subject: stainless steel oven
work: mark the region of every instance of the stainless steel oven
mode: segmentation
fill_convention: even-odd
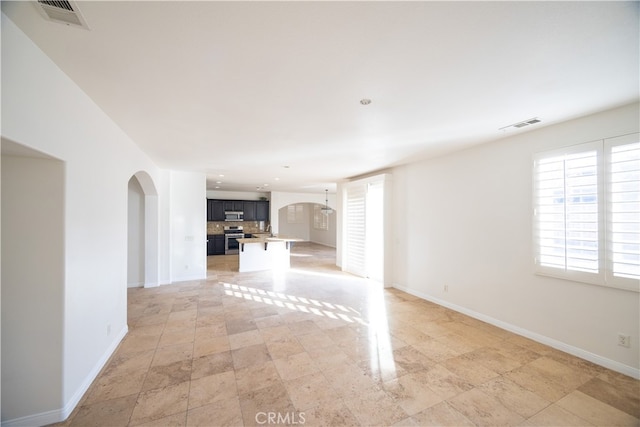
[[[237,240],[239,238],[244,238],[243,226],[224,226],[225,246],[225,254],[239,254],[239,244]]]

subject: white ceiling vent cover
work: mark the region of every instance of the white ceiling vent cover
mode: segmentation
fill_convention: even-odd
[[[524,121],[513,124],[499,128],[499,130],[505,131],[509,129],[510,128],[521,128],[530,125],[536,124],[541,122],[541,119],[540,119],[536,117],[536,118],[529,119]]]
[[[88,30],[89,28],[76,3],[72,1],[62,0],[38,0],[39,7],[44,13],[49,20],[60,23],[84,28]]]

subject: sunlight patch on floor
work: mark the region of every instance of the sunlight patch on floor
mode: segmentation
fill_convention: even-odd
[[[330,318],[336,320],[342,320],[349,323],[357,322],[363,325],[368,325],[360,316],[359,312],[351,307],[346,307],[339,304],[333,304],[328,302],[286,294],[279,292],[267,291],[247,286],[221,282],[225,290],[225,295],[234,297],[250,301],[260,302],[265,304],[316,315]]]

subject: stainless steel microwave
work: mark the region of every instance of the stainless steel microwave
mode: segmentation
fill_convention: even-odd
[[[225,211],[225,221],[243,221],[243,212],[241,211]]]

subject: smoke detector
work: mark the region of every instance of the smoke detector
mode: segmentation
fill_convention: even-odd
[[[40,9],[48,20],[70,26],[80,27],[89,30],[89,28],[85,20],[78,7],[76,2],[65,0],[38,0],[37,3]]]

